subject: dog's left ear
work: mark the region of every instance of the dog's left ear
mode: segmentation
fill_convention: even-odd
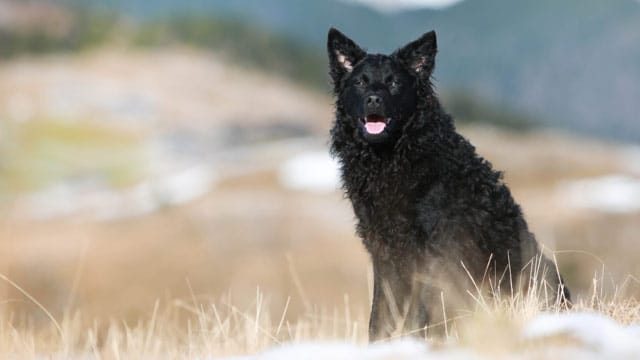
[[[327,47],[330,64],[330,74],[335,85],[338,84],[343,76],[347,73],[351,72],[356,63],[366,56],[366,52],[360,48],[357,44],[335,28],[330,28],[328,35]]]
[[[401,62],[413,73],[420,77],[424,76],[429,77],[434,70],[435,58],[437,51],[436,31],[431,31],[424,34],[418,39],[397,50],[394,54],[397,59]]]

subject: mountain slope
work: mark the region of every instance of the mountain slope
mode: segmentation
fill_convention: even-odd
[[[217,17],[236,18],[280,33],[318,49],[323,49],[328,26],[337,26],[372,51],[389,51],[431,29],[436,29],[439,35],[439,60],[435,75],[438,88],[465,90],[490,101],[526,112],[535,117],[543,118],[546,124],[604,136],[634,141],[640,141],[640,23],[640,4],[633,0],[572,0],[558,1],[468,0],[443,10],[423,10],[390,14],[379,13],[357,4],[334,1],[268,0],[207,1],[203,0],[161,0],[157,1],[92,0],[83,2],[109,8],[142,19],[156,18],[177,12],[188,13],[207,13]]]

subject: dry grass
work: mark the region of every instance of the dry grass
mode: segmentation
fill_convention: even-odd
[[[155,302],[144,319],[131,323],[115,319],[104,323],[87,321],[81,312],[70,312],[57,319],[34,298],[2,274],[2,280],[16,288],[48,318],[48,323],[37,326],[32,317],[6,312],[0,313],[0,358],[46,358],[153,359],[161,358],[182,359],[206,358],[255,354],[270,348],[289,343],[329,340],[364,345],[367,338],[367,310],[358,305],[351,305],[346,294],[344,304],[341,308],[325,309],[313,306],[294,319],[288,315],[290,297],[283,307],[272,307],[267,296],[258,288],[250,305],[242,308],[234,305],[230,295],[215,301],[198,299],[195,293],[189,298]],[[542,307],[546,313],[558,313],[568,311],[560,305],[542,306],[535,290],[538,284],[533,284],[527,296],[503,297],[495,294],[488,296],[470,293],[475,299],[476,308],[456,320],[455,327],[447,330],[445,338],[425,339],[438,351],[461,349],[480,355],[496,354],[509,355],[542,350],[549,346],[581,346],[573,340],[566,338],[553,338],[532,342],[521,337],[521,329],[526,322],[541,313]],[[606,295],[601,292],[598,278],[594,278],[591,296],[579,299],[569,312],[595,312],[607,315],[620,324],[640,323],[640,303],[614,294]]]
[[[179,299],[167,302],[157,301],[144,320],[133,323],[115,320],[105,323],[87,322],[81,313],[66,314],[59,321],[51,316],[49,324],[35,327],[32,319],[0,314],[0,356],[4,358],[8,356],[22,358],[40,356],[50,356],[54,358],[70,358],[88,355],[98,358],[115,359],[126,358],[166,358],[187,359],[235,355],[252,354],[280,344],[305,340],[339,340],[362,343],[366,338],[366,319],[363,312],[352,309],[347,302],[344,308],[327,311],[314,307],[298,319],[288,321],[288,305],[278,309],[270,307],[265,295],[258,290],[252,304],[247,308],[239,308],[227,298],[212,302],[190,299]],[[49,315],[45,308],[39,309]]]

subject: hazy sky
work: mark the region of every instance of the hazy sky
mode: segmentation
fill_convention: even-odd
[[[423,8],[442,8],[456,3],[463,0],[342,0],[345,1],[362,3],[381,11],[393,11]]]

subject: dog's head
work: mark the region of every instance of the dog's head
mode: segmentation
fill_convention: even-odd
[[[330,72],[339,109],[346,117],[337,121],[351,121],[350,127],[358,127],[360,135],[369,143],[376,144],[393,142],[398,138],[404,125],[416,111],[418,104],[418,89],[422,86],[428,86],[434,67],[435,56],[437,51],[436,36],[434,31],[429,32],[390,55],[368,54],[353,41],[337,30],[333,28],[328,32],[328,52],[330,63]]]

